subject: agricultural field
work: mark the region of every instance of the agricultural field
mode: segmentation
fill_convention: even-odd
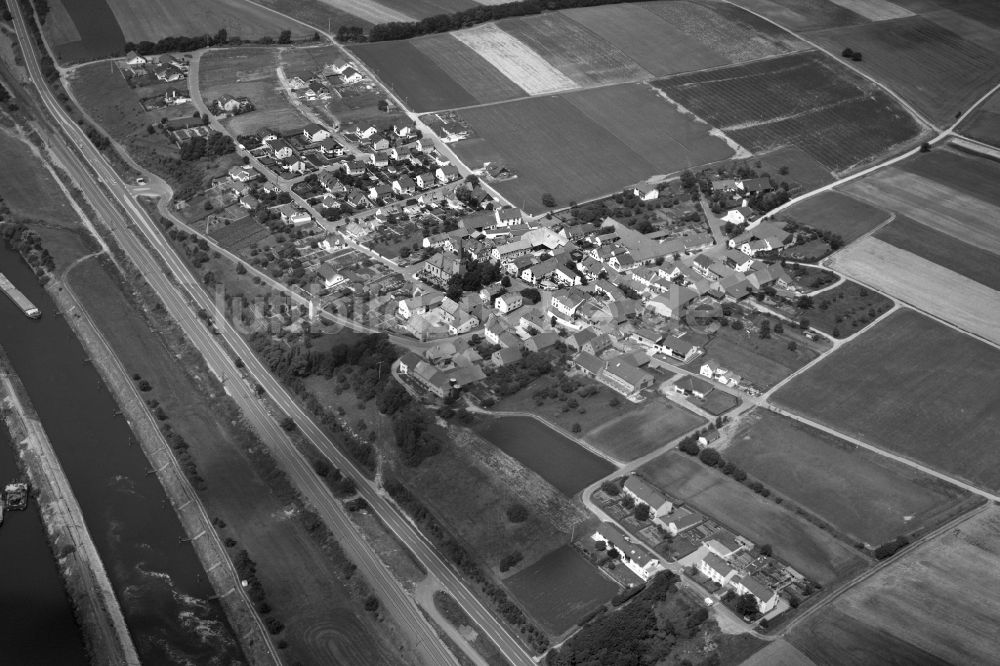
[[[269,228],[250,219],[239,222],[235,222],[209,230],[207,233],[226,249],[241,256],[246,256],[250,248],[260,241],[268,237],[271,233]]]
[[[996,627],[1000,619],[1000,600],[995,593],[996,563],[1000,553],[1000,510],[990,507],[948,532],[903,554],[898,560],[850,590],[790,632],[787,639],[815,663],[854,666],[875,663],[914,664],[983,664],[996,662]]]
[[[1000,292],[937,264],[874,237],[868,237],[837,253],[830,261],[831,267],[864,284],[884,292],[914,307],[947,321],[962,330],[1000,344]]]
[[[126,39],[118,22],[106,0],[50,0],[52,8],[43,28],[45,34],[50,40],[56,58],[63,64],[87,61],[122,53]]]
[[[570,545],[565,545],[504,581],[509,591],[546,633],[557,637],[572,628],[576,623],[598,607],[608,602],[619,590],[618,586],[602,574],[596,566],[585,558]]]
[[[976,140],[995,146],[1000,146],[1000,94],[994,93],[988,100],[974,110],[972,114],[965,119],[959,129],[962,134]]]
[[[679,112],[664,99],[661,103],[654,90],[639,84],[624,84],[558,96],[549,96],[462,110],[461,115],[472,127],[476,137],[453,144],[452,149],[473,169],[487,161],[504,164],[516,172],[518,178],[494,184],[509,199],[532,213],[542,212],[542,193],[551,193],[559,206],[597,198],[656,174],[664,174],[730,157],[734,151],[727,143],[709,133],[710,128]],[[601,122],[614,116],[618,117],[614,123],[603,127]],[[632,149],[631,144],[643,150],[642,156]]]
[[[848,338],[892,308],[893,302],[886,296],[846,279],[841,284],[815,295],[812,309],[795,311],[794,319],[808,318],[811,327],[838,338]]]
[[[1000,270],[997,255],[961,241],[951,236],[914,221],[904,216],[897,216],[894,221],[876,232],[874,237],[904,251],[911,253],[995,290],[1000,291]]]
[[[234,135],[249,134],[266,127],[279,131],[305,126],[309,122],[289,101],[278,80],[276,71],[280,63],[280,50],[247,47],[243,48],[207,51],[200,61],[198,83],[205,103],[209,104],[222,95],[247,96],[255,106],[254,111],[227,119],[223,122]]]
[[[654,82],[666,94],[749,150],[759,152],[789,144],[796,145],[832,171],[842,171],[867,162],[892,149],[915,140],[920,132],[914,120],[886,94],[822,54],[811,52],[789,55],[765,61],[670,77]]]
[[[457,86],[470,94],[477,103],[489,103],[527,96],[527,92],[504,75],[484,58],[449,33],[408,40],[410,44],[427,57],[449,77]],[[421,77],[420,86],[428,86],[437,79]]]
[[[875,11],[880,6],[882,12],[908,12],[904,9],[896,7],[887,0],[737,0],[737,4],[749,10],[762,15],[780,25],[796,32],[866,23],[868,19],[852,10],[861,7],[872,7],[863,11]]]
[[[0,131],[0,152],[3,156],[6,168],[0,171],[0,196],[15,218],[42,220],[49,224],[78,228],[80,223],[76,213],[61,192],[59,185],[45,165],[28,144],[4,131]]]
[[[682,500],[758,544],[772,544],[775,555],[811,579],[825,586],[850,577],[867,567],[870,561],[852,547],[770,499],[766,499],[718,470],[708,467],[694,458],[677,451],[670,451],[640,467],[636,472],[670,495]]]
[[[1000,73],[1000,55],[922,16],[913,16],[896,20],[808,33],[809,38],[834,53],[840,53],[846,46],[862,53],[864,60],[853,64],[900,95],[935,124],[948,125],[973,102],[994,85]]]
[[[167,36],[193,36],[205,34],[214,34],[221,29],[226,29],[230,38],[239,37],[245,40],[252,40],[267,36],[277,39],[282,30],[291,30],[293,39],[300,39],[312,36],[313,30],[297,22],[283,17],[268,9],[239,0],[214,0],[207,2],[195,0],[105,0],[111,8],[126,40],[131,42],[150,41],[154,42]]]
[[[772,398],[781,406],[849,435],[992,490],[1000,488],[1000,453],[995,445],[995,434],[1000,428],[1000,388],[995,377],[995,368],[1000,367],[1000,351],[911,310],[901,310],[889,316],[858,339],[827,357],[780,389]]]
[[[576,88],[576,83],[521,40],[492,23],[486,23],[469,29],[452,33],[456,38],[480,55],[514,83],[532,95],[549,93]]]
[[[971,154],[948,148],[933,150],[927,153],[920,153],[916,156],[901,163],[901,167],[909,172],[932,180],[989,204],[1000,207],[1000,192],[995,185],[1000,176],[1000,163],[990,157]]]
[[[811,361],[818,355],[811,342],[797,332],[793,333],[789,325],[782,334],[772,334],[771,338],[761,339],[756,333],[745,330],[736,331],[729,327],[722,327],[703,347],[706,353],[705,358],[742,376],[745,384],[750,383],[762,389],[768,389]],[[788,348],[791,341],[796,343],[794,350]]]
[[[661,398],[656,398],[648,401],[641,407],[611,420],[591,430],[585,438],[590,443],[618,460],[629,461],[652,452],[705,423],[703,418]]]
[[[757,409],[742,418],[723,454],[765,485],[858,541],[876,547],[901,535],[932,528],[943,518],[951,516],[970,496],[967,492],[817,429],[762,409]]]
[[[829,231],[839,235],[847,245],[890,219],[890,213],[836,191],[827,191],[786,209],[785,214],[797,222],[817,229]]]

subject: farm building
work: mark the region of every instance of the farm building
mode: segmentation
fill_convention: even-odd
[[[698,398],[703,399],[714,390],[713,386],[703,380],[687,375],[675,382],[674,391],[682,395],[693,395]]]

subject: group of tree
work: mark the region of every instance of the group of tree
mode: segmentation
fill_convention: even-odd
[[[449,279],[447,286],[447,296],[455,300],[460,299],[464,291],[477,291],[484,286],[495,283],[501,279],[500,263],[494,262],[473,260],[471,259],[464,262],[463,270]]]
[[[194,161],[206,157],[216,157],[235,152],[235,144],[230,136],[217,132],[212,132],[206,137],[194,137],[182,143],[180,150],[180,160],[185,161]]]
[[[862,61],[863,57],[861,52],[853,50],[852,48],[847,47],[842,51],[842,55],[844,58],[852,60],[858,62]]]
[[[197,36],[169,36],[154,42],[144,40],[137,43],[131,42],[126,42],[123,47],[123,53],[134,51],[143,56],[179,52],[186,52],[216,46],[244,43],[239,37],[230,38],[226,29],[222,28],[213,35],[205,34]],[[286,29],[280,31],[277,40],[278,44],[287,44],[292,42],[292,34],[290,30]],[[275,38],[266,36],[255,41],[261,44],[270,44],[275,42]],[[314,33],[314,40],[318,41],[319,37],[318,33]]]

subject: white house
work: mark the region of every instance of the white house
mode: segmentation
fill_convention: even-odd
[[[496,226],[503,227],[519,224],[523,221],[522,214],[519,208],[504,208],[502,209],[495,209],[494,214],[495,216]]]
[[[697,565],[697,570],[709,579],[723,587],[729,584],[737,573],[735,569],[727,562],[714,553],[708,553]]]
[[[146,58],[140,55],[135,51],[131,51],[126,54],[126,65],[132,67],[145,65],[148,62]]]
[[[415,182],[418,188],[423,189],[427,189],[433,187],[436,182],[434,174],[428,172],[417,174],[414,178]]]
[[[347,279],[341,275],[329,264],[323,264],[318,269],[317,274],[321,280],[324,287],[328,289],[347,281]]]
[[[658,518],[668,514],[672,511],[673,505],[663,493],[640,477],[632,474],[624,484],[623,489],[624,494],[630,497],[637,503],[645,504],[650,507],[650,514],[652,518]]]
[[[346,84],[353,84],[360,83],[363,79],[362,74],[352,67],[349,66],[344,68],[340,75],[341,80]]]
[[[631,537],[623,532],[616,526],[610,523],[602,523],[592,537],[595,542],[606,542],[608,551],[613,550],[617,552],[621,562],[641,579],[645,582],[662,569],[659,559],[648,552],[643,546],[633,543]]]
[[[748,594],[752,595],[757,602],[758,608],[762,614],[766,614],[775,608],[777,604],[778,598],[777,594],[767,586],[750,576],[737,576],[730,581],[733,589],[738,595]]]
[[[305,140],[311,143],[317,143],[329,138],[331,138],[331,133],[320,125],[315,123],[304,126],[303,133]]]
[[[520,294],[516,292],[508,292],[496,298],[495,302],[495,306],[498,311],[504,314],[507,314],[522,306],[523,300]]]
[[[657,187],[648,183],[642,183],[632,188],[632,191],[634,195],[644,201],[650,201],[658,199],[659,195],[659,191]]]
[[[511,243],[495,247],[491,253],[494,260],[503,264],[528,253],[531,248],[530,242],[523,240],[518,240]]]
[[[551,304],[552,308],[567,317],[573,317],[578,309],[586,301],[586,295],[578,289],[569,289],[568,291],[554,294],[551,300]]]
[[[724,222],[729,222],[735,225],[742,225],[750,222],[755,215],[755,211],[753,209],[744,206],[744,207],[735,208],[728,211],[726,215],[721,218]]]
[[[290,145],[285,140],[280,138],[276,138],[266,142],[272,153],[275,158],[280,160],[292,157],[294,151]]]

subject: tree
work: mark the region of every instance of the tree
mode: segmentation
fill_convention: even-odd
[[[770,322],[766,319],[762,321],[759,330],[759,337],[762,339],[768,339],[771,337],[771,333]]]
[[[582,429],[581,424],[577,422],[573,423],[573,424],[571,429],[573,433],[580,433]]]
[[[797,345],[796,341],[792,340],[790,340],[787,346],[787,349],[792,352],[795,352],[797,349]]]
[[[366,599],[364,604],[365,610],[370,612],[374,612],[378,610],[380,603],[378,599],[375,595],[369,595]]]
[[[506,515],[509,521],[513,523],[520,523],[527,520],[529,513],[527,508],[523,505],[519,503],[516,503],[509,506],[506,511]]]
[[[281,31],[279,35],[278,42],[280,44],[289,44],[291,41],[291,31],[286,29]]]
[[[921,152],[925,153],[930,151],[931,150],[931,146],[929,142],[925,142],[921,144],[920,151]]]
[[[635,506],[635,500],[630,496],[622,496],[621,503],[623,507],[629,510],[633,509]]]
[[[814,305],[813,297],[807,295],[803,295],[798,298],[796,304],[797,307],[802,310],[812,309]]]
[[[295,431],[296,425],[293,419],[289,416],[284,416],[279,423],[279,424],[282,429],[288,432]]]
[[[722,461],[721,456],[717,450],[709,448],[704,448],[699,454],[699,459],[705,464],[711,466],[718,466]]]
[[[849,48],[845,48],[842,52],[842,57],[846,58],[850,58],[853,57],[854,53],[853,49]]]
[[[553,208],[556,206],[556,202],[554,196],[550,193],[547,192],[542,195],[542,203],[544,207],[549,208]]]
[[[633,512],[634,517],[640,522],[644,522],[649,520],[651,511],[649,505],[642,503],[637,503]]]
[[[526,288],[520,291],[523,300],[527,301],[532,304],[537,304],[541,300],[541,296],[538,290],[534,288]]]
[[[810,320],[807,318],[802,318],[799,323],[799,327],[803,330],[808,330],[810,327]]]
[[[605,480],[601,486],[601,490],[607,494],[612,496],[616,496],[620,494],[621,490],[617,483],[611,480]]]
[[[736,611],[743,616],[752,616],[760,612],[756,598],[751,593],[745,593],[739,597],[736,603]]]
[[[779,334],[783,333],[783,324],[779,319],[774,325],[773,329],[774,333]]]
[[[696,440],[693,438],[687,438],[681,441],[678,447],[681,451],[689,455],[694,456],[699,455],[700,449]]]

